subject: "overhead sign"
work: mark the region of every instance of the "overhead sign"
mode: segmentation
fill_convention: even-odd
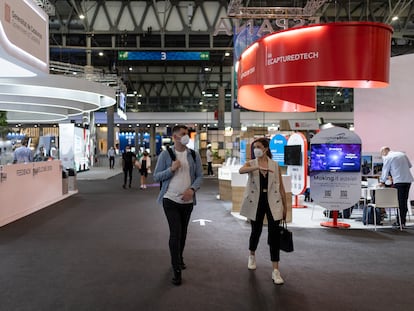
[[[118,60],[128,60],[147,61],[151,60],[156,61],[188,61],[195,60],[193,61],[204,60],[210,60],[210,52],[206,51],[202,52],[190,51],[187,52],[175,51],[120,51],[118,53]]]
[[[350,88],[374,88],[385,87],[389,85],[389,66],[390,62],[392,27],[386,24],[369,22],[337,22],[339,23],[318,24],[304,27],[294,28],[268,35],[258,40],[248,47],[242,54],[239,62],[237,82],[238,88],[237,100],[242,107],[256,111],[293,112],[315,112],[316,86],[334,86]]]
[[[319,129],[319,122],[316,120],[288,120],[290,127],[291,130],[315,130]]]
[[[18,62],[19,61],[43,72],[48,73],[49,69],[49,19],[46,13],[36,5],[33,1],[25,0],[0,0],[1,13],[0,14],[0,58],[8,58],[9,55]]]

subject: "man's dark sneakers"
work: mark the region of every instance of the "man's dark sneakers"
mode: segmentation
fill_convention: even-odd
[[[181,261],[179,265],[181,270],[185,270],[186,268],[186,264],[184,262],[183,258],[181,258]]]
[[[179,269],[173,269],[173,273],[174,275],[172,281],[173,284],[177,286],[181,285],[182,281],[181,270]]]

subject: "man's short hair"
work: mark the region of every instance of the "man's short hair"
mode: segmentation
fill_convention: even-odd
[[[179,125],[175,125],[172,130],[173,135],[174,134],[180,132],[181,129],[188,130],[188,127],[187,126],[182,124],[177,124]]]
[[[390,150],[391,149],[387,146],[382,146],[384,147],[381,147],[380,152],[381,154],[384,150],[385,151],[389,152]]]

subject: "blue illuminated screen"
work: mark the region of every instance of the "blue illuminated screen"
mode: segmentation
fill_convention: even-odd
[[[361,168],[361,144],[311,144],[310,171],[319,172],[325,171],[338,172],[360,172]]]

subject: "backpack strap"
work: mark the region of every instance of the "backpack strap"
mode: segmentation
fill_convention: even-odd
[[[194,161],[195,163],[196,161],[196,155],[194,150],[192,149],[190,149],[191,154]]]
[[[172,161],[175,161],[176,160],[176,156],[170,147],[167,147],[167,150],[169,154]]]
[[[167,147],[167,149],[169,153],[171,160],[174,161],[176,160],[176,156],[172,149],[169,147]],[[194,150],[193,149],[189,149],[191,153],[192,157],[194,161],[195,163],[196,161],[196,154]]]

